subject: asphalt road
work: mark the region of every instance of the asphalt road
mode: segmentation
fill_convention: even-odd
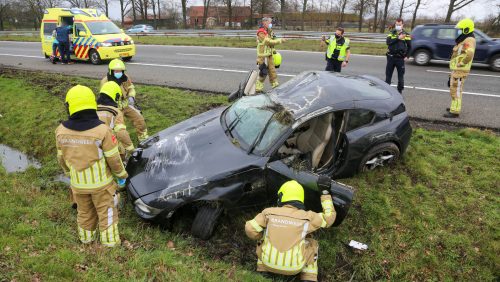
[[[239,83],[246,75],[247,71],[255,67],[255,49],[205,47],[137,45],[138,55],[128,64],[128,73],[136,83],[154,84],[205,91],[228,93],[236,89]],[[407,108],[411,116],[428,120],[449,121],[462,124],[500,129],[500,73],[489,71],[487,67],[482,65],[474,66],[465,84],[462,114],[459,119],[450,120],[441,117],[450,101],[448,89],[446,85],[449,71],[446,62],[434,62],[431,66],[420,67],[407,62],[406,67],[405,83],[406,87],[403,95],[407,104]],[[106,72],[107,65],[94,66],[88,63],[78,63],[74,65],[51,65],[41,54],[40,43],[12,42],[0,42],[0,65],[51,72],[65,72],[69,74],[97,78],[101,78]],[[319,52],[289,51],[281,51],[283,58],[283,64],[279,71],[280,82],[284,82],[300,72],[307,70],[319,70],[325,67],[324,54]],[[385,56],[352,55],[349,66],[342,70],[344,74],[369,74],[385,80]],[[393,77],[393,85],[397,82],[396,71]]]

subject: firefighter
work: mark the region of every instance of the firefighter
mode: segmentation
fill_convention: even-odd
[[[405,60],[409,59],[409,52],[411,48],[411,38],[410,34],[406,32],[403,28],[403,20],[400,18],[398,18],[395,23],[393,31],[392,29],[386,38],[386,42],[388,46],[387,56],[386,75],[386,83],[390,85],[391,83],[393,73],[395,68],[397,69],[398,77],[398,81],[397,88],[398,92],[402,94],[404,87]]]
[[[346,67],[349,61],[350,53],[350,49],[349,45],[350,41],[348,38],[344,37],[344,30],[342,27],[338,27],[334,35],[329,37],[327,40],[325,36],[322,36],[322,41],[328,45],[327,50],[326,57],[327,65],[325,69],[326,71],[341,72],[341,68]]]
[[[77,207],[77,219],[79,239],[84,244],[90,243],[97,239],[97,235],[100,234],[100,241],[104,246],[113,247],[120,244],[118,225],[118,214],[116,206],[118,202],[116,178],[121,182],[129,176],[125,170],[118,151],[118,142],[110,128],[100,121],[96,113],[97,105],[94,94],[90,88],[78,85],[71,88],[66,95],[66,104],[69,114],[69,119],[61,123],[55,131],[56,137],[57,159],[66,174],[70,176],[70,184]]]
[[[257,272],[270,272],[285,275],[295,275],[299,273],[302,281],[317,281],[318,269],[317,265],[318,249],[318,242],[310,238],[306,238],[306,235],[320,228],[328,228],[335,222],[336,214],[331,196],[329,192],[331,180],[327,177],[319,177],[318,186],[322,189],[321,202],[324,213],[318,213],[311,211],[306,211],[304,205],[304,189],[297,181],[293,180],[284,183],[278,191],[278,207],[265,209],[253,219],[246,222],[245,231],[249,239],[259,240],[256,251],[257,255]]]
[[[265,17],[262,21],[262,26],[257,32],[257,64],[259,67],[259,77],[256,83],[256,92],[262,92],[264,87],[264,81],[269,74],[269,80],[273,88],[277,87],[279,84],[276,71],[275,64],[281,64],[281,55],[275,50],[274,46],[282,43],[286,41],[284,38],[278,39],[277,40],[272,29],[271,19]]]
[[[476,43],[475,37],[473,32],[474,30],[474,22],[470,19],[463,19],[456,24],[455,28],[459,29],[459,35],[455,40],[456,44],[453,49],[449,65],[451,72],[448,84],[450,88],[451,102],[451,106],[443,116],[447,118],[458,118],[461,111],[463,85],[470,71],[475,51]]]
[[[120,86],[115,81],[108,81],[101,86],[100,94],[97,100],[98,107],[97,112],[100,120],[110,127],[117,138],[119,142],[119,148],[121,159],[125,162],[129,154],[134,150],[134,146],[126,129],[123,113],[118,107],[118,103],[122,94]]]
[[[126,118],[131,120],[135,128],[137,135],[139,141],[143,141],[149,137],[148,134],[146,124],[140,108],[137,103],[135,97],[136,96],[135,87],[130,78],[125,74],[126,68],[124,63],[119,59],[113,59],[109,64],[108,73],[101,81],[101,87],[108,81],[113,81],[120,85],[122,92],[121,99],[118,104],[123,113]]]

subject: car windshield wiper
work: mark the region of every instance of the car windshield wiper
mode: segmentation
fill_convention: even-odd
[[[260,143],[263,138],[264,134],[269,126],[273,118],[276,113],[273,113],[266,123],[263,129],[255,139],[250,147],[249,146],[248,154],[252,153],[255,147]]]
[[[234,113],[236,117],[228,126],[226,121],[227,130],[226,128],[225,133],[229,133],[230,136],[233,137],[232,132],[232,131],[241,120],[241,117],[243,117],[243,114],[247,112],[245,111],[240,117],[236,112]],[[227,113],[226,114],[227,116]]]

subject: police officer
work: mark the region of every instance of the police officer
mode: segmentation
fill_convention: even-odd
[[[263,91],[265,79],[269,74],[269,80],[273,88],[277,87],[279,84],[276,71],[276,66],[275,61],[280,64],[281,62],[281,55],[275,50],[275,46],[282,43],[286,41],[284,38],[277,39],[272,29],[272,24],[270,18],[263,18],[262,23],[262,27],[258,30],[257,35],[257,64],[259,67],[259,77],[256,83],[256,91],[261,92]]]
[[[475,51],[476,42],[474,34],[474,22],[470,19],[463,19],[456,24],[455,28],[459,29],[459,36],[455,39],[456,44],[453,49],[449,65],[451,72],[449,82],[451,101],[451,105],[447,112],[443,116],[447,118],[458,118],[461,111],[463,85],[470,71]]]
[[[400,18],[398,18],[395,23],[394,29],[390,31],[386,39],[386,42],[388,46],[387,56],[386,75],[386,83],[390,85],[391,83],[393,72],[395,67],[397,69],[398,77],[398,81],[397,90],[402,93],[404,86],[405,62],[409,57],[409,53],[411,46],[411,39],[410,34],[403,30],[403,20]]]
[[[318,268],[317,261],[319,247],[318,242],[305,236],[321,228],[328,228],[335,222],[336,214],[331,196],[329,192],[331,180],[327,177],[319,177],[318,186],[322,190],[321,203],[324,211],[320,213],[305,210],[304,201],[304,191],[302,186],[295,180],[288,181],[282,185],[278,192],[278,207],[265,209],[253,219],[246,222],[245,229],[247,236],[254,240],[259,240],[256,251],[258,257],[257,266],[257,272],[270,272],[285,275],[293,275],[300,274],[301,281],[317,281]]]
[[[124,162],[127,160],[127,156],[134,150],[134,146],[126,129],[123,113],[117,106],[122,94],[120,86],[115,81],[108,81],[101,86],[100,94],[97,100],[98,107],[97,108],[97,113],[100,120],[110,127],[117,138],[119,142],[119,149],[121,158]]]
[[[325,36],[322,36],[322,41],[328,45],[327,49],[326,56],[327,65],[325,71],[341,72],[341,67],[346,67],[349,61],[350,53],[349,39],[344,37],[344,30],[342,27],[338,27],[334,35],[329,37],[327,40]]]
[[[131,120],[135,128],[139,141],[143,141],[149,137],[146,125],[145,120],[135,98],[136,94],[135,87],[129,76],[125,74],[126,67],[122,60],[118,59],[114,59],[109,63],[107,75],[101,80],[101,88],[107,81],[113,81],[120,85],[122,92],[121,98],[118,104],[123,113],[126,118]]]
[[[55,133],[56,137],[57,159],[66,174],[70,176],[70,184],[77,207],[77,219],[79,239],[83,243],[90,243],[97,239],[98,229],[100,233],[100,241],[104,246],[113,247],[120,244],[118,225],[118,212],[116,206],[118,202],[118,197],[116,193],[117,185],[115,178],[122,180],[126,179],[128,175],[120,158],[117,139],[112,133],[110,128],[100,121],[96,112],[97,106],[94,93],[88,87],[77,85],[69,90],[66,96],[66,104],[70,118],[58,126]]]

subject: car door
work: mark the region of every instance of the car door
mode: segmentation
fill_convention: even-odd
[[[304,201],[306,209],[321,212],[320,193],[317,183],[318,181],[319,175],[309,171],[297,170],[288,166],[281,160],[276,160],[267,164],[266,176],[269,193],[272,193],[275,199],[277,196],[277,192],[283,183],[290,180],[295,180],[303,186],[304,190]],[[332,180],[331,183],[330,193],[332,196],[335,209],[337,216],[334,223],[334,227],[340,225],[347,215],[349,209],[354,197],[354,191],[352,187],[343,184]]]
[[[450,27],[444,28],[439,28],[435,34],[436,38],[436,48],[437,46],[436,55],[437,59],[441,59],[448,60],[451,56],[453,48],[455,44],[455,40],[458,34],[458,30],[454,28]]]
[[[88,41],[90,37],[90,33],[82,23],[76,23],[74,24],[73,37],[72,41],[73,49],[72,56],[79,59],[86,58],[88,55]]]
[[[52,54],[52,46],[54,38],[52,36],[53,32],[56,28],[58,24],[54,21],[55,22],[44,21],[43,24],[43,31],[42,46],[44,53],[44,55],[49,56]]]
[[[477,32],[474,32],[474,33],[476,40],[476,47],[474,57],[474,62],[483,62],[487,61],[488,58],[487,58],[489,46],[490,44],[489,40]]]

